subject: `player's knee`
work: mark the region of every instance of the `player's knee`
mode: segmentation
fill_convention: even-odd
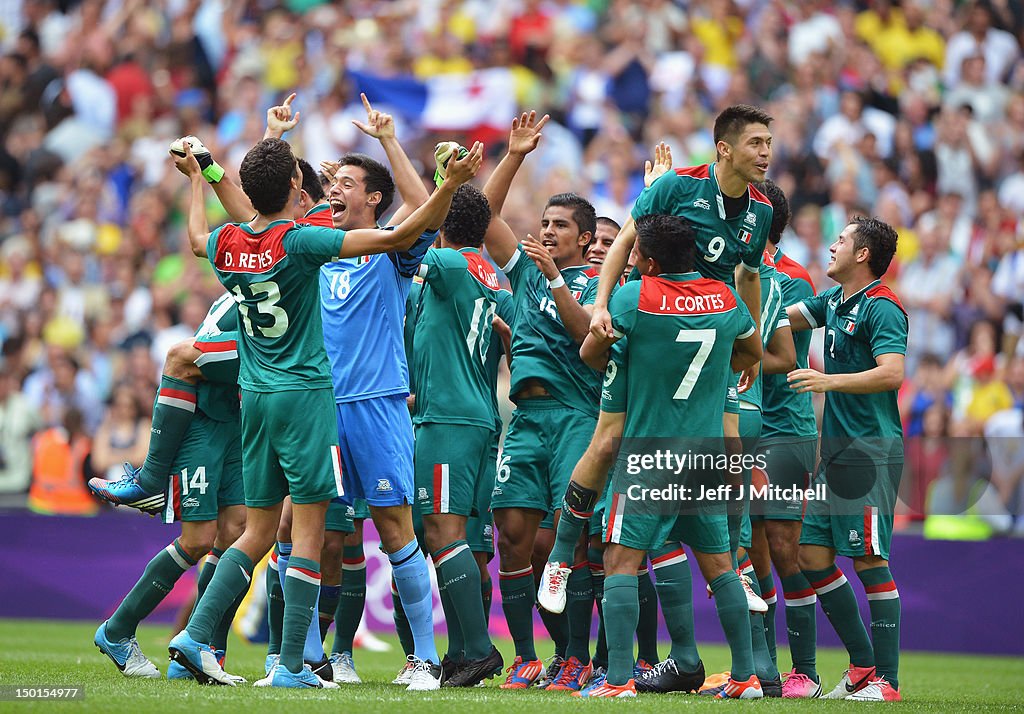
[[[201,354],[194,346],[194,340],[187,340],[174,345],[167,351],[163,373],[167,376],[187,382],[195,383],[201,380],[202,375],[200,369],[196,366],[195,361]]]
[[[178,544],[188,555],[192,560],[198,560],[206,554],[213,548],[216,535],[216,521],[200,523],[194,528],[183,528],[182,534],[178,539]]]
[[[346,540],[344,533],[335,531],[325,531],[323,543],[321,552],[322,562],[328,562],[341,561]]]

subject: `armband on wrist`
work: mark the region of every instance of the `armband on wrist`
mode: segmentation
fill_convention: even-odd
[[[566,284],[563,276],[560,275],[553,280],[548,280],[548,287],[553,290],[562,287]]]
[[[213,161],[210,165],[202,169],[202,174],[208,183],[215,183],[220,181],[224,175],[224,170],[220,165]]]

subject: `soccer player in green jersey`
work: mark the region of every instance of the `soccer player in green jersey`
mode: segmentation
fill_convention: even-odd
[[[319,590],[319,561],[327,502],[339,494],[341,480],[331,380],[322,335],[317,276],[320,266],[334,258],[370,254],[408,246],[430,225],[439,225],[456,188],[474,175],[482,158],[482,146],[477,143],[464,159],[453,161],[446,180],[429,200],[393,231],[363,229],[348,231],[294,224],[290,218],[303,178],[288,143],[268,138],[249,150],[240,169],[242,187],[259,216],[248,224],[229,224],[208,234],[203,203],[203,176],[187,145],[191,189],[188,232],[193,253],[210,259],[221,282],[238,298],[241,325],[239,347],[242,400],[242,444],[247,516],[246,531],[222,559],[239,567],[219,568],[184,630],[168,645],[172,656],[200,681],[235,684],[217,664],[208,643],[213,626],[241,590],[247,587],[253,563],[262,557],[274,542],[284,496],[291,495],[294,509],[293,550],[287,573],[281,661],[262,683],[273,686],[315,687],[324,685],[302,662],[302,646]]]
[[[812,698],[821,694],[814,659],[815,593],[799,568],[797,557],[804,506],[802,495],[755,502],[751,509],[752,541],[748,550],[761,596],[769,607],[764,617],[767,646],[775,659],[775,616],[777,596],[771,569],[773,564],[781,579],[784,593],[786,625],[793,669],[785,675],[782,690],[783,698]],[[817,422],[809,392],[798,393],[789,388],[785,373],[773,374],[764,368],[761,411],[762,428],[757,450],[764,460],[766,480],[783,493],[794,488],[805,489],[810,485],[817,454]],[[815,295],[814,285],[805,268],[784,253],[778,244],[790,217],[789,203],[781,188],[767,180],[762,189],[772,202],[774,211],[765,262],[773,261],[781,289],[784,308]],[[796,353],[796,368],[807,369],[811,332],[791,333]]]
[[[876,219],[856,217],[831,245],[827,274],[840,285],[787,308],[793,330],[825,328],[825,372],[800,368],[787,375],[790,386],[798,392],[825,393],[821,430],[820,464],[816,482],[828,485],[825,501],[809,501],[800,539],[799,564],[850,655],[850,665],[840,682],[825,698],[843,698],[860,701],[900,701],[898,666],[899,659],[900,597],[888,566],[895,505],[903,463],[903,435],[896,394],[903,381],[909,318],[895,294],[880,282],[896,252],[897,234],[891,226]],[[851,585],[835,562],[836,554],[853,558],[855,572],[865,587],[871,614],[871,639],[866,632]]]
[[[492,508],[499,536],[500,584],[503,608],[516,648],[516,657],[503,688],[527,688],[541,676],[545,667],[535,652],[532,621],[536,586],[532,562],[538,529],[545,516],[555,511],[572,466],[585,448],[595,424],[601,375],[581,362],[577,349],[589,330],[589,304],[596,284],[596,271],[584,263],[583,254],[595,231],[596,216],[592,204],[576,194],[552,195],[542,214],[540,240],[528,236],[521,244],[499,214],[512,181],[527,154],[537,146],[546,117],[538,121],[533,112],[514,119],[507,153],[488,180],[484,190],[494,215],[485,238],[487,250],[510,280],[516,309],[512,336],[511,395],[516,406],[497,471],[492,497]],[[593,608],[589,569],[584,564],[574,572],[570,590],[575,593],[568,617],[570,630],[565,659],[559,674],[549,688],[578,690],[591,674],[589,639]]]
[[[761,282],[761,305],[759,330],[762,338],[763,352],[760,372],[748,389],[739,394],[739,429],[744,455],[754,455],[761,433],[762,416],[761,412],[763,380],[770,374],[785,374],[795,368],[795,349],[782,299],[782,292],[773,260],[766,252],[759,270]],[[741,579],[755,594],[762,597],[770,611],[770,606],[754,576],[755,572],[748,554],[753,551],[752,543],[757,543],[756,535],[763,537],[763,528],[751,531],[755,516],[751,511],[751,489],[753,469],[744,464],[742,512],[729,517],[730,545],[734,552]],[[752,643],[755,669],[765,697],[782,697],[782,682],[774,660],[774,637],[771,647],[767,640],[763,614],[752,610],[750,614]],[[780,212],[776,201],[781,192],[772,182],[768,181],[758,187],[773,200],[772,233],[781,232],[788,221],[788,207]],[[701,694],[713,694],[717,688],[701,691]]]
[[[467,540],[467,521],[476,509],[483,489],[492,490],[494,482],[494,465],[491,448],[494,439],[493,386],[486,367],[500,287],[496,273],[479,250],[492,215],[486,197],[473,186],[460,186],[440,232],[440,247],[428,250],[418,271],[423,283],[416,310],[412,367],[417,391],[414,410],[416,506],[423,518],[424,536],[435,563],[447,622],[455,623],[462,634],[464,653],[448,653],[458,658],[445,686],[469,687],[501,671],[503,659],[489,639],[482,600],[480,571]]]
[[[178,409],[190,413],[187,430],[164,476],[164,484],[158,500],[163,506],[161,515],[166,523],[181,521],[181,534],[149,562],[142,576],[108,620],[99,627],[93,639],[98,648],[112,660],[124,676],[155,678],[161,674],[142,653],[134,634],[138,625],[167,595],[180,577],[208,553],[197,582],[200,600],[223,552],[244,530],[237,376],[238,362],[236,348],[237,308],[228,293],[214,302],[194,338],[173,347],[166,360],[171,364],[187,348],[196,354],[189,366],[198,376],[191,389],[175,389],[162,384],[155,399],[157,407]],[[224,660],[228,631],[240,598],[227,611],[214,631],[212,644],[219,662]],[[116,484],[93,478],[89,485],[95,494],[109,501],[117,494]],[[167,672],[169,680],[190,676],[173,662]]]
[[[716,597],[716,606],[733,654],[732,677],[720,698],[760,698],[761,689],[753,670],[746,598],[730,559],[727,521],[724,501],[706,503],[673,517],[655,512],[631,493],[640,486],[659,487],[660,474],[638,477],[628,466],[660,437],[686,440],[686,447],[722,449],[723,430],[720,415],[731,370],[746,368],[761,357],[761,341],[750,315],[734,290],[722,282],[704,279],[694,271],[695,229],[677,216],[644,216],[635,223],[640,240],[637,265],[643,277],[622,287],[609,302],[614,332],[612,338],[587,337],[580,354],[594,367],[607,361],[600,416],[592,441],[576,468],[568,493],[589,501],[576,476],[603,474],[614,465],[605,531],[605,611],[609,661],[607,680],[584,691],[583,696],[611,697],[634,696],[632,637],[638,620],[637,569],[648,552],[660,550],[667,541],[688,541]],[[620,449],[619,440],[634,439],[633,445]],[[618,339],[611,360],[606,353]],[[682,609],[677,619],[688,618]],[[692,646],[696,667],[700,663]]]

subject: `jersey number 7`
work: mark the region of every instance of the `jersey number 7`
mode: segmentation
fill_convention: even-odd
[[[701,329],[691,330],[681,329],[676,338],[675,342],[695,343],[700,345],[674,395],[672,399],[688,399],[715,344],[717,333],[715,329]]]

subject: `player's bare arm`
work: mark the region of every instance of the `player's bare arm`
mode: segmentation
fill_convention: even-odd
[[[189,178],[190,184],[187,229],[190,247],[195,256],[207,258],[206,244],[210,234],[206,216],[203,189],[205,182],[199,165],[192,153],[191,148],[188,142],[184,142],[185,157],[181,157],[171,154],[177,169]]]
[[[867,394],[897,390],[903,383],[905,371],[904,365],[905,359],[903,354],[891,353],[876,356],[876,367],[859,373],[834,374],[825,374],[813,369],[801,369],[790,372],[786,377],[790,387],[799,393],[808,392],[822,393],[832,391],[854,394]]]
[[[208,180],[219,200],[233,222],[243,222],[251,220],[255,217],[256,213],[252,206],[250,201],[239,185],[225,174],[216,180]],[[184,175],[189,176],[188,169],[189,164],[187,157],[173,151],[169,152],[177,169]],[[185,137],[176,142],[191,150],[191,146]]]
[[[404,221],[392,230],[372,229],[359,229],[347,231],[339,257],[351,257],[378,253],[407,250],[429,226],[440,225],[446,216],[456,189],[473,178],[481,166],[484,146],[478,141],[464,158],[451,160],[444,183],[429,197],[426,203],[418,208]]]
[[[761,371],[765,374],[776,374],[787,373],[796,368],[796,352],[790,328],[786,326],[777,328],[767,346],[761,362]]]
[[[550,117],[546,114],[538,121],[534,110],[513,119],[507,152],[486,182],[483,191],[494,214],[500,215],[513,179],[524,161],[526,156],[536,148],[542,136],[541,129]]]
[[[574,297],[563,279],[559,287],[552,287],[551,290],[559,316],[568,334],[577,344],[581,344],[589,331],[591,306],[580,305]],[[522,244],[522,250],[537,266],[546,279],[551,283],[562,277],[547,248],[529,233]]]
[[[511,370],[511,348],[512,332],[510,327],[504,320],[496,316],[492,320],[492,329],[501,339],[507,367]]]
[[[610,347],[619,339],[613,334],[610,336],[598,336],[591,332],[584,337],[579,353],[582,361],[588,366],[598,371],[602,371],[606,368],[609,357],[609,353]]]
[[[732,371],[741,371],[746,370],[759,363],[763,356],[763,352],[760,334],[756,329],[746,338],[738,339],[734,342],[732,355],[730,364]]]
[[[353,125],[365,134],[379,141],[388,159],[397,189],[403,200],[402,204],[389,221],[389,225],[396,225],[402,222],[417,208],[428,201],[429,195],[420,177],[397,138],[395,124],[392,115],[374,109],[365,94],[359,94],[367,114],[366,122],[352,120]],[[439,227],[441,223],[428,227],[432,230]]]
[[[597,336],[607,336],[612,334],[611,318],[606,307],[612,291],[619,281],[629,261],[630,255],[636,242],[637,235],[633,219],[630,215],[616,237],[606,256],[600,275],[598,291],[592,313],[590,331]],[[644,187],[649,187],[656,179],[672,168],[672,157],[670,148],[664,141],[655,146],[653,161],[645,161]]]

